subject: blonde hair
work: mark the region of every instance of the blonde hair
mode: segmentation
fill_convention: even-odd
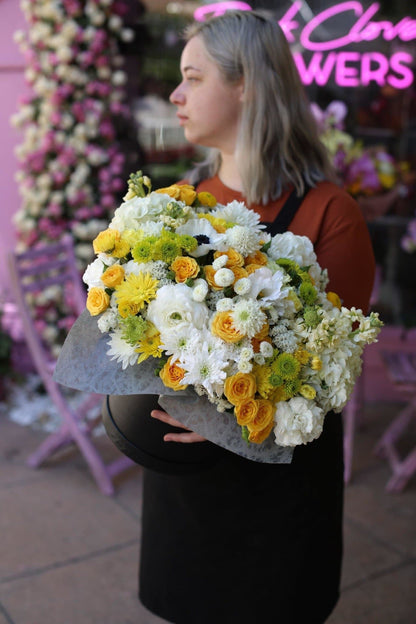
[[[227,82],[234,83],[244,79],[244,97],[242,115],[236,145],[236,162],[242,179],[244,194],[248,203],[266,203],[280,196],[284,189],[293,185],[300,196],[304,191],[305,183],[313,187],[320,179],[333,179],[333,173],[326,150],[319,138],[317,127],[286,38],[275,18],[265,11],[230,11],[219,17],[215,17],[201,23],[191,24],[184,33],[187,41],[196,36],[201,37],[209,56],[217,66]],[[198,165],[189,175],[190,182],[194,184],[217,173],[221,162],[219,150],[211,150],[206,160]]]

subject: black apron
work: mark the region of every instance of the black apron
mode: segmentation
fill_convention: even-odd
[[[216,446],[216,459],[202,470],[179,475],[144,469],[142,530],[139,578],[139,597],[144,606],[161,617],[175,624],[322,624],[332,611],[339,597],[342,553],[343,475],[343,437],[341,414],[327,413],[322,435],[310,444],[295,447],[292,464],[263,464],[250,461]],[[274,234],[287,229],[302,199],[292,194],[272,225],[268,223],[268,230]]]

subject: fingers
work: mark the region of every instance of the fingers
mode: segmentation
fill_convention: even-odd
[[[171,442],[190,443],[207,441],[203,437],[196,433],[191,431],[181,423],[162,410],[154,410],[150,413],[152,417],[172,426],[184,429],[188,432],[186,433],[170,433],[165,435],[163,439],[167,442]]]
[[[176,420],[164,411],[160,410],[154,410],[150,413],[152,417],[172,426],[184,429],[188,431],[189,431],[189,429],[183,425],[183,424]]]
[[[194,432],[188,432],[190,433],[176,434],[166,434],[163,439],[167,442],[174,442],[187,443],[202,442],[206,439]]]

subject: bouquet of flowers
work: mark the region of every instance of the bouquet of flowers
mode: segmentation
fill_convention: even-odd
[[[190,185],[176,185],[151,192],[151,181],[139,172],[130,176],[128,192],[109,225],[92,241],[97,258],[86,269],[83,279],[88,286],[87,309],[106,338],[107,357],[118,362],[120,370],[139,369],[152,360],[154,372],[172,393],[188,388],[206,398],[225,419],[234,419],[246,442],[260,445],[270,436],[278,446],[291,447],[309,442],[320,436],[325,414],[331,410],[340,411],[346,403],[361,369],[361,355],[365,345],[375,341],[382,324],[375,312],[365,317],[361,310],[344,308],[337,294],[325,291],[328,281],[327,271],[320,268],[310,239],[288,232],[271,237],[259,222],[259,216],[237,200],[223,206],[208,192],[197,193]]]

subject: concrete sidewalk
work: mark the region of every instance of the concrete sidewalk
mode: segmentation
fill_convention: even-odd
[[[133,468],[118,479],[116,496],[109,498],[100,493],[85,463],[76,450],[66,452],[38,470],[27,469],[24,462],[45,435],[10,422],[3,413],[0,417],[0,624],[165,624],[164,620],[152,615],[141,606],[137,598],[137,575],[141,506],[141,474],[139,468]],[[352,482],[346,489],[345,525],[345,551],[342,598],[327,624],[413,624],[416,620],[416,479],[412,480],[402,494],[389,494],[383,489],[390,473],[386,463],[372,455],[373,444],[400,406],[396,403],[374,402],[366,405],[362,429],[357,433]],[[97,442],[109,461],[119,455],[103,435]]]

